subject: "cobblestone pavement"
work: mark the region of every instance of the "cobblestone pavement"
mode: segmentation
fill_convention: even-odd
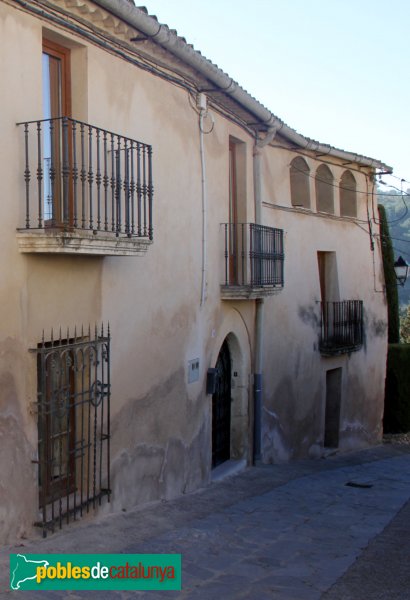
[[[114,514],[75,524],[45,539],[26,540],[19,546],[3,548],[0,552],[0,598],[79,600],[83,598],[126,600],[131,598],[152,600],[163,599],[221,600],[240,599],[263,600],[349,600],[410,598],[410,582],[403,564],[403,552],[398,552],[403,536],[410,539],[410,452],[410,447],[386,444],[372,449],[333,456],[325,459],[293,462],[289,464],[253,467],[223,481],[214,483],[203,490],[171,501],[153,504],[124,513]],[[38,553],[182,553],[182,590],[178,592],[13,592],[8,589],[9,552]],[[409,556],[410,541],[404,549]]]

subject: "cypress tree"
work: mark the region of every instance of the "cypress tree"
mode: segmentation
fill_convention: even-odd
[[[388,341],[390,344],[395,343],[399,343],[400,339],[399,303],[398,298],[397,282],[394,269],[394,254],[391,240],[384,206],[380,205],[378,207],[380,222],[380,231],[382,255],[386,292],[386,296],[388,308]]]

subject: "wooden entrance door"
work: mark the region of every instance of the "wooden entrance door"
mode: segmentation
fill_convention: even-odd
[[[341,407],[341,394],[342,372],[342,368],[337,368],[326,371],[326,397],[324,446],[330,448],[338,448],[339,444],[340,417]]]

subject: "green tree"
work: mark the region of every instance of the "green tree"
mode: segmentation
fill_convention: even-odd
[[[396,258],[400,255],[410,264],[410,188],[401,193],[399,190],[390,189],[384,190],[379,187],[377,191],[377,198],[378,204],[382,204],[386,210],[386,217],[389,224],[389,231]],[[400,286],[398,289],[399,302],[401,307],[405,307],[410,304],[410,284],[408,283],[404,286]]]
[[[410,344],[410,305],[401,311],[400,320],[400,342]]]

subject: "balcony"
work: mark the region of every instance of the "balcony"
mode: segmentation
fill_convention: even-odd
[[[319,347],[321,354],[329,356],[346,353],[350,353],[359,350],[363,343],[363,302],[359,300],[350,300],[338,302],[321,302],[321,330]]]
[[[284,271],[283,230],[250,223],[222,223],[224,258],[224,273],[221,288],[222,299],[231,300],[254,299],[275,294],[284,286]]]
[[[55,119],[39,120],[17,124],[24,130],[24,166],[25,218],[23,226],[16,230],[20,253],[58,253],[100,255],[142,255],[153,240],[152,208],[153,198],[152,167],[152,147],[146,144],[67,117]]]

